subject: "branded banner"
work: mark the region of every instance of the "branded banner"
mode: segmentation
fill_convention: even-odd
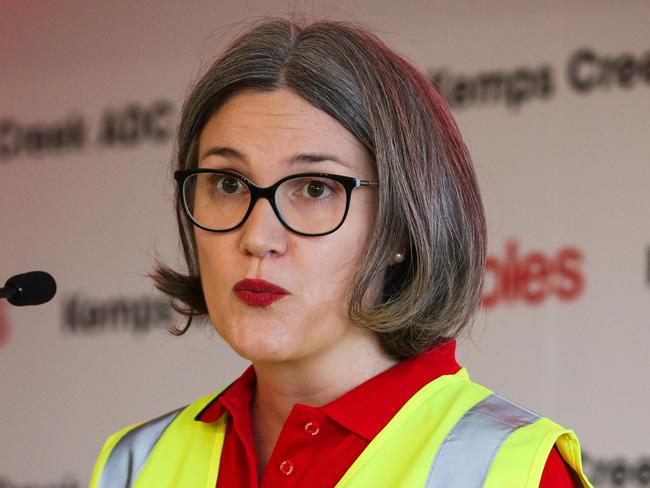
[[[649,408],[650,278],[650,6],[649,2],[467,2],[329,2],[288,4],[258,0],[239,4],[220,2],[1,2],[0,16],[0,281],[29,270],[47,270],[58,280],[58,296],[45,306],[17,308],[0,299],[0,488],[85,486],[104,438],[121,427],[164,413],[229,384],[248,365],[217,337],[208,323],[177,339],[166,328],[184,323],[147,279],[155,258],[178,267],[182,265],[174,214],[171,169],[175,124],[186,89],[234,35],[261,16],[294,14],[362,22],[427,73],[449,99],[475,163],[488,216],[489,252],[483,307],[471,334],[460,341],[459,359],[476,381],[575,430],[581,439],[587,473],[596,486],[650,486]]]

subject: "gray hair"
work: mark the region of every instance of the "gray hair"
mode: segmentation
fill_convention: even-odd
[[[230,95],[249,89],[268,91],[286,87],[334,118],[356,137],[372,157],[380,185],[377,219],[349,293],[348,313],[352,324],[376,331],[386,352],[398,360],[415,356],[436,344],[458,336],[479,308],[483,283],[487,237],[484,211],[470,155],[448,106],[433,82],[364,27],[346,22],[324,21],[303,24],[281,18],[263,19],[233,41],[192,88],[183,105],[177,136],[176,169],[196,168],[198,139],[205,124]],[[176,191],[176,211],[187,273],[178,272],[158,262],[150,275],[159,289],[169,295],[176,310],[189,317],[208,314],[200,281],[196,246],[192,226],[183,213],[181,195]],[[405,261],[391,265],[391,259],[397,251],[405,253]],[[378,279],[381,284],[379,301],[374,299]]]

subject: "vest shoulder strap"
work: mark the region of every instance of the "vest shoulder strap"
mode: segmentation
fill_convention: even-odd
[[[491,391],[470,381],[466,370],[462,368],[458,373],[439,377],[417,392],[370,443],[337,484],[337,488],[363,486],[398,486],[423,487],[436,454],[446,437],[467,411],[490,395]],[[462,486],[451,483],[449,486]]]
[[[508,400],[499,395],[492,393],[466,411],[446,436],[437,451],[429,470],[424,487],[431,488],[453,486],[483,486],[497,452],[514,431],[521,427],[529,425],[539,419],[539,415]]]
[[[537,488],[548,455],[556,441],[564,458],[579,475],[585,487],[591,486],[582,472],[579,446],[573,433],[529,410],[471,381],[465,370],[461,369],[458,373],[436,379],[413,396],[382,431],[377,435],[342,478],[336,487],[377,486],[407,486],[431,488],[446,488],[452,486],[498,488],[513,486],[525,488]]]
[[[579,441],[574,432],[561,426],[547,418],[542,417],[530,424],[517,429],[508,437],[495,455],[492,465],[484,484],[485,488],[497,488],[514,484],[526,488],[537,488],[550,452],[555,445],[565,462],[569,465],[576,474],[583,487],[592,488],[591,484],[584,473],[582,466]]]
[[[107,441],[110,446],[104,464],[96,484],[97,488],[124,487],[131,487],[136,479],[154,447],[166,429],[182,410],[182,408],[168,413],[154,419],[129,428],[126,432],[122,431]]]
[[[110,436],[104,445],[95,465],[91,479],[90,488],[122,488],[175,486],[171,480],[178,480],[179,472],[175,462],[167,456],[183,451],[198,456],[192,463],[193,469],[187,470],[190,474],[189,484],[184,486],[202,486],[196,480],[214,476],[215,483],[218,470],[218,462],[215,468],[213,453],[219,459],[222,442],[218,442],[219,433],[225,435],[225,416],[214,424],[205,424],[194,420],[198,413],[214,400],[216,394],[210,394],[185,407],[173,411],[154,419],[129,426]],[[208,458],[204,460],[205,469],[203,474],[199,468],[202,458]],[[173,467],[174,473],[168,472]],[[219,452],[213,452],[217,447]]]

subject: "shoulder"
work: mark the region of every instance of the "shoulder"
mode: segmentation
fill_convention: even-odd
[[[112,467],[111,472],[127,476],[133,475],[132,471],[139,469],[149,457],[153,449],[159,442],[164,433],[174,424],[173,431],[178,435],[201,427],[201,423],[193,421],[197,415],[218,396],[218,392],[204,396],[183,407],[178,408],[152,419],[136,423],[125,427],[110,435],[104,444],[96,462],[91,479],[91,486],[96,486],[107,465]],[[117,484],[119,480],[111,480],[111,485]]]
[[[526,486],[539,486],[543,474],[553,472],[555,476],[563,473],[568,484],[555,486],[575,486],[569,479],[567,466],[575,472],[581,486],[591,486],[583,472],[582,467],[580,443],[574,431],[542,415],[503,396],[490,391],[488,395],[465,413],[450,435],[458,428],[469,430],[484,444],[486,453],[490,453],[490,467],[485,486],[508,486],[511,480],[526,480]]]
[[[446,407],[446,413],[451,419],[437,448],[432,470],[444,476],[456,476],[455,472],[445,473],[445,468],[453,469],[458,459],[465,459],[467,473],[472,471],[467,464],[475,464],[474,471],[486,473],[485,486],[538,486],[546,463],[555,445],[565,462],[578,473],[582,473],[579,443],[575,433],[538,413],[470,380],[466,370],[462,369],[436,387],[435,381],[425,387],[432,391],[426,396],[430,411]],[[465,453],[473,453],[469,458]]]
[[[417,396],[431,408],[439,409],[441,403],[445,404],[447,412],[451,411],[455,413],[457,417],[456,422],[452,430],[462,428],[471,428],[473,432],[485,434],[496,432],[503,434],[533,424],[547,432],[563,432],[568,431],[559,424],[515,401],[471,380],[466,369],[462,367],[457,373],[436,379],[427,385],[415,396],[413,400],[418,401]]]
[[[201,397],[186,405],[175,409],[151,419],[133,424],[123,428],[111,435],[106,442],[108,445],[126,441],[133,442],[141,438],[158,438],[170,424],[175,420],[183,421],[192,420],[208,405],[216,398],[218,397],[219,393],[212,393]]]

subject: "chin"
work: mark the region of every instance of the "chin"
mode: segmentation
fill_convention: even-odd
[[[273,343],[257,341],[255,344],[247,343],[243,344],[239,343],[229,343],[232,349],[241,357],[253,363],[277,363],[289,361],[296,358],[295,352],[286,347]]]
[[[247,322],[229,325],[225,330],[216,330],[219,334],[239,356],[252,362],[283,362],[293,359],[300,354],[296,334],[290,334],[283,323],[279,326],[272,323],[263,323],[258,319],[252,324]]]

